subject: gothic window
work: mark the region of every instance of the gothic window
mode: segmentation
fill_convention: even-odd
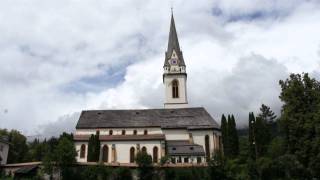
[[[209,141],[209,137],[207,134],[205,137],[205,148],[206,156],[207,162],[210,158],[210,152]]]
[[[86,148],[84,144],[82,144],[80,150],[80,158],[85,158],[85,154]]]
[[[137,135],[137,130],[134,130],[133,133],[135,135]]]
[[[147,135],[148,133],[148,131],[146,130],[144,130],[144,135]]]
[[[142,151],[143,153],[147,153],[147,149],[144,145],[144,147],[142,147]]]
[[[173,80],[172,83],[172,97],[175,98],[179,98],[179,94],[178,81],[177,80]]]
[[[113,133],[113,131],[111,130],[109,130],[109,135],[112,135]]]
[[[184,163],[188,163],[189,162],[189,158],[187,157],[184,158]]]
[[[158,148],[156,145],[153,149],[153,162],[156,163],[158,162]]]
[[[102,158],[103,162],[108,162],[108,153],[109,149],[107,145],[104,145],[102,149]]]
[[[122,135],[125,135],[125,130],[122,130]]]
[[[135,157],[135,149],[136,148],[132,147],[130,149],[130,163],[134,163]]]

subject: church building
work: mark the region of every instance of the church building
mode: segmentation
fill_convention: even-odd
[[[189,107],[187,97],[187,76],[186,65],[180,48],[173,15],[172,14],[171,20],[168,45],[163,68],[163,80],[165,95],[164,108],[158,109],[142,109],[120,110],[83,110],[76,126],[76,131],[74,135],[75,146],[78,153],[77,162],[87,162],[88,142],[91,135],[99,132],[99,137],[101,144],[100,156],[103,163],[134,163],[137,152],[142,151],[150,154],[154,163],[159,163],[161,157],[168,156],[171,164],[182,163],[205,163],[215,152],[221,148],[221,137],[220,127],[207,111],[202,107]]]

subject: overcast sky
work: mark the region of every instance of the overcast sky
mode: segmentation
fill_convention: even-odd
[[[174,6],[174,15],[180,43],[186,64],[188,76],[188,95],[190,106],[204,106],[219,123],[222,113],[234,114],[239,126],[246,125],[249,111],[258,112],[261,103],[269,105],[278,114],[281,107],[278,80],[287,78],[289,73],[309,72],[315,78],[320,78],[320,0],[207,0],[187,1],[183,0],[167,1],[153,0],[149,1],[133,0],[110,1],[104,0],[53,0],[49,1],[37,0],[1,0],[0,5],[0,128],[16,129],[27,135],[43,134],[47,136],[57,134],[63,131],[73,131],[81,110],[94,109],[162,108],[164,93],[162,81],[162,69],[168,38],[170,19],[170,7]]]

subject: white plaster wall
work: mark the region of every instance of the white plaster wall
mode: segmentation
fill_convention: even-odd
[[[99,130],[101,136],[102,135],[109,135],[109,130],[111,130],[113,131],[113,135],[122,135],[122,130],[124,130],[126,131],[126,135],[133,135],[133,131],[136,130],[138,135],[142,135],[144,134],[144,130],[147,130],[148,132],[148,134],[162,134],[162,132],[161,128],[99,128],[101,129],[77,129],[75,133],[77,135],[86,135],[95,134],[97,130]]]
[[[7,159],[9,150],[9,145],[5,143],[0,142],[0,155],[2,159],[0,162],[1,165],[2,163],[2,165],[7,163]]]
[[[215,131],[211,130],[193,130],[189,132],[192,133],[193,140],[195,144],[198,144],[203,146],[203,147],[205,151],[205,136],[208,135],[209,135],[209,143],[210,153],[210,157],[214,152],[214,143],[213,132]]]
[[[101,142],[101,149],[102,149],[104,145],[107,145],[109,149],[108,160],[110,163],[112,159],[112,144],[115,144],[116,154],[117,159],[116,162],[123,163],[129,163],[130,161],[130,148],[133,147],[135,148],[135,153],[137,153],[137,144],[140,144],[140,149],[141,151],[142,147],[146,147],[147,149],[147,153],[153,157],[153,149],[155,146],[158,147],[158,159],[162,158],[161,157],[161,150],[160,141],[114,141],[110,142]]]
[[[78,161],[76,162],[87,162],[87,156],[88,146],[88,142],[75,142],[75,146],[77,154],[76,160]],[[80,158],[80,151],[82,143],[83,145],[84,143],[86,147],[85,156],[84,158]]]
[[[165,135],[166,140],[189,140],[189,134],[187,130],[183,129],[179,130],[175,129],[164,129],[163,132]]]
[[[165,75],[164,79],[165,93],[165,102],[164,104],[165,108],[180,108],[187,107],[188,102],[187,99],[187,92],[186,83],[187,79],[186,75],[182,74],[178,75]],[[176,79],[178,81],[179,87],[179,98],[172,98],[172,81]],[[175,106],[171,105],[173,104],[177,104]]]

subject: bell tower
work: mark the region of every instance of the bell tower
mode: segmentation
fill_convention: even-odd
[[[184,108],[188,106],[187,95],[187,86],[186,88],[187,77],[186,68],[182,52],[180,49],[174,19],[172,12],[171,19],[169,37],[167,50],[165,54],[165,60],[163,68],[164,68],[163,78],[163,82],[165,87],[165,97],[164,108]]]

